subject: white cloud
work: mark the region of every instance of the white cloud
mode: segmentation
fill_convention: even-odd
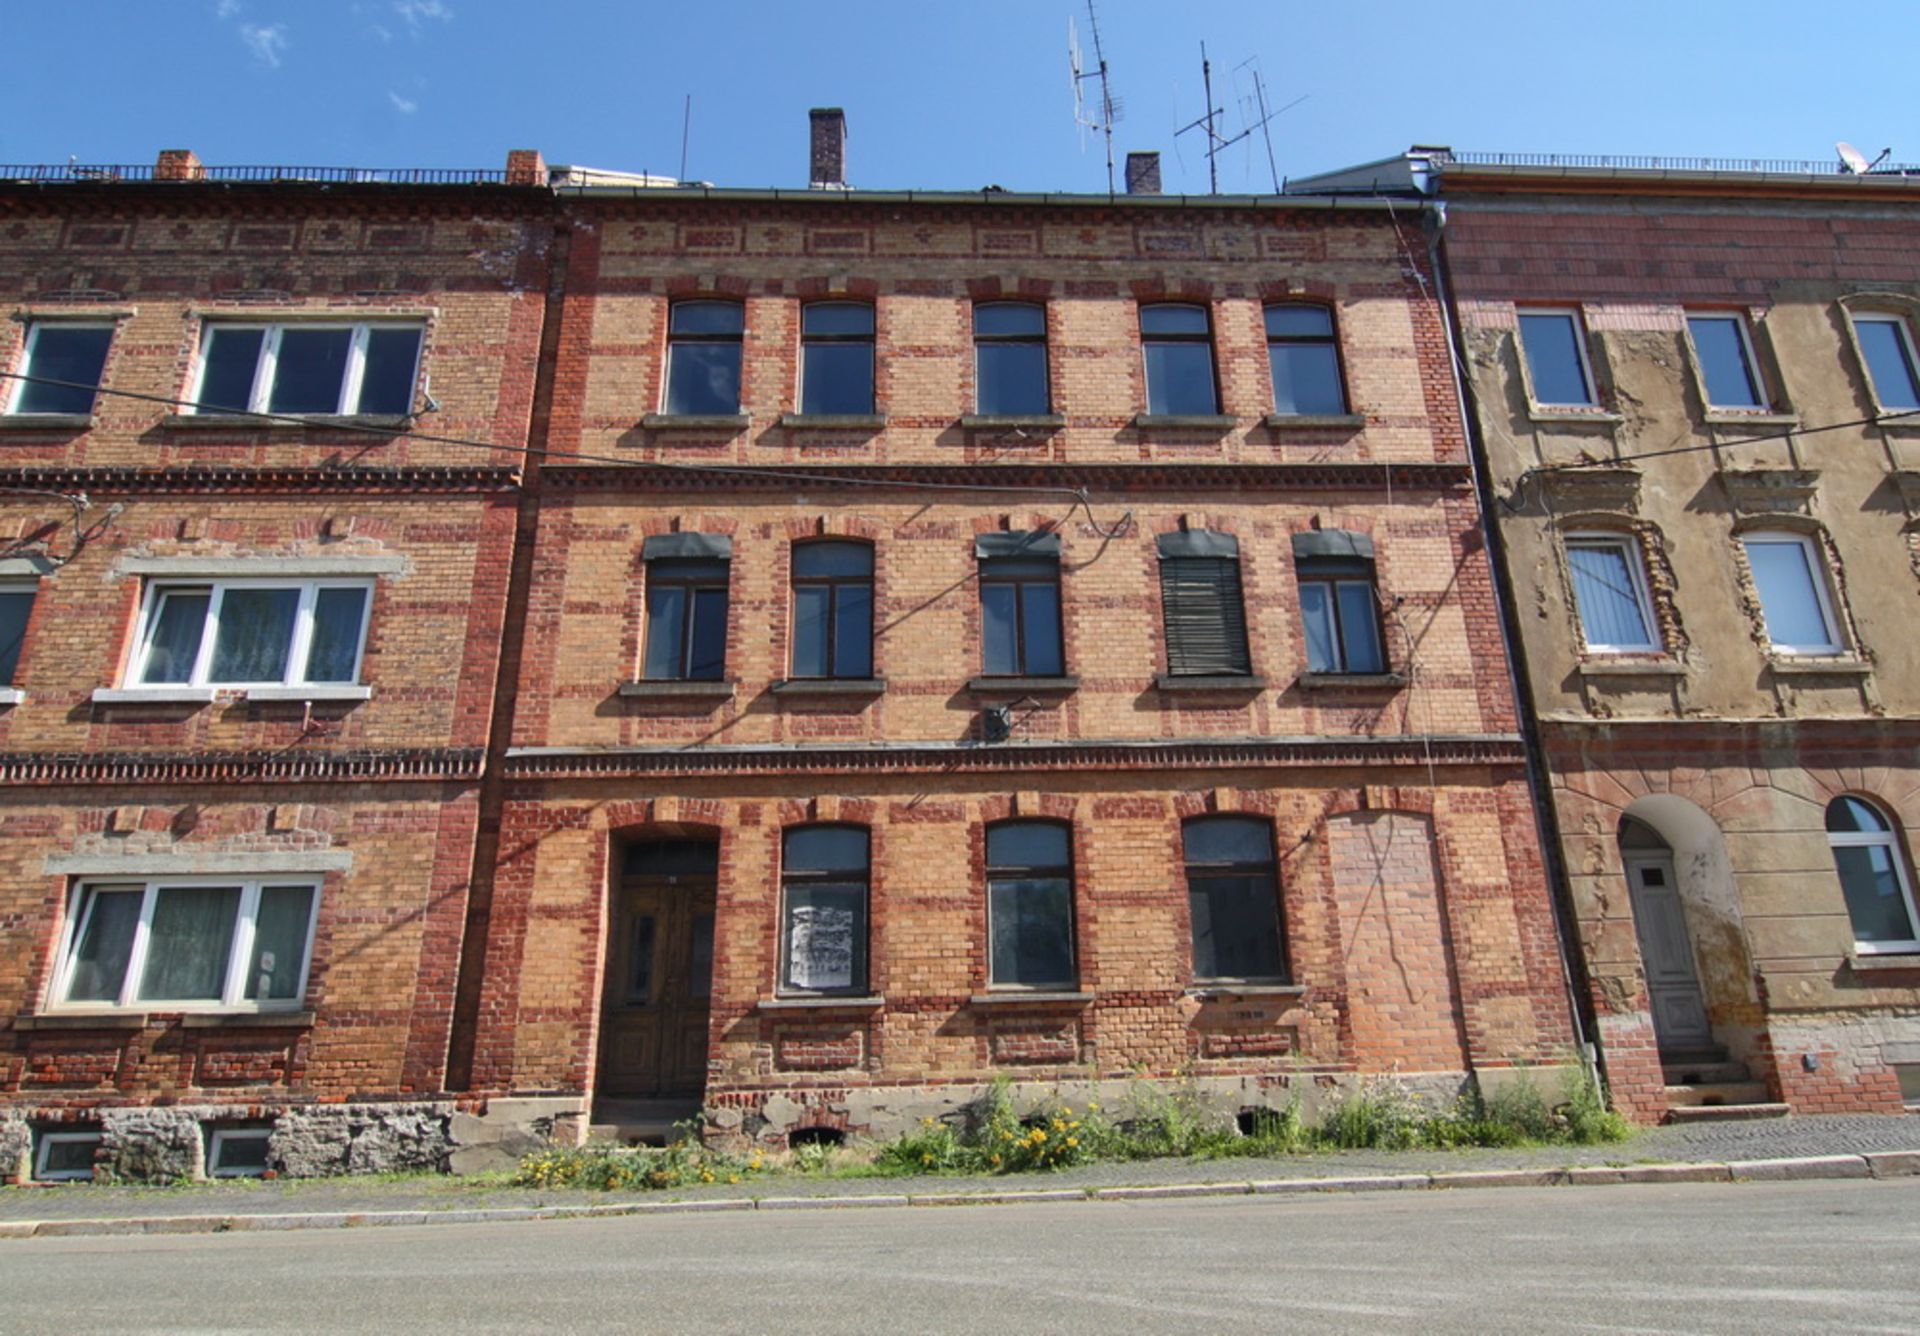
[[[276,24],[265,26],[242,24],[239,31],[242,40],[256,60],[271,68],[278,68],[281,64],[281,55],[289,46],[285,24]]]
[[[442,0],[393,0],[393,9],[407,24],[410,30],[417,34],[426,20],[451,21],[454,11]]]
[[[418,111],[418,103],[403,97],[396,92],[389,90],[388,96],[395,109],[402,114],[410,115]]]
[[[223,20],[232,18],[239,14],[242,8],[242,0],[216,0],[215,8],[216,16]]]

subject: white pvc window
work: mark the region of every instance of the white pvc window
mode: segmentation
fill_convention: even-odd
[[[1577,534],[1568,536],[1566,549],[1582,636],[1588,650],[1603,653],[1651,653],[1661,650],[1652,604],[1637,543],[1628,537],[1610,534]]]
[[[110,325],[63,322],[35,322],[28,330],[21,367],[22,379],[15,380],[8,403],[10,413],[82,416],[92,413],[114,327]]]
[[[1703,313],[1687,315],[1687,327],[1709,407],[1738,411],[1761,411],[1768,405],[1746,322],[1737,314]]]
[[[207,582],[156,583],[148,587],[128,683],[134,686],[211,686],[347,684],[357,683],[371,600],[371,584],[364,580],[277,581],[269,579],[239,579]]]
[[[271,1130],[264,1128],[215,1128],[210,1135],[206,1160],[208,1177],[219,1178],[260,1177],[268,1170]]]
[[[208,323],[202,342],[199,369],[192,398],[200,414],[267,413],[298,415],[356,415],[401,416],[411,414],[423,329],[415,324],[341,324],[311,323],[256,325]]]
[[[305,994],[320,887],[310,879],[173,878],[140,882],[88,882],[73,891],[53,994],[55,1006],[64,1009],[297,1010]]]
[[[90,1181],[94,1176],[94,1160],[104,1140],[99,1132],[46,1132],[39,1135],[35,1152],[33,1179],[43,1182]]]
[[[1920,411],[1920,359],[1916,359],[1911,329],[1906,319],[1893,314],[1857,312],[1850,316],[1875,398],[1882,409],[1895,412]]]
[[[1838,654],[1844,649],[1827,582],[1824,563],[1812,538],[1797,533],[1750,533],[1741,538],[1759,598],[1767,634],[1775,652],[1792,655]]]
[[[1598,406],[1585,341],[1585,329],[1577,310],[1532,308],[1518,312],[1519,333],[1535,404],[1545,407],[1591,408]]]
[[[1904,857],[1890,819],[1874,805],[1854,796],[1841,796],[1828,805],[1825,823],[1858,949],[1862,954],[1920,952],[1920,923]]]

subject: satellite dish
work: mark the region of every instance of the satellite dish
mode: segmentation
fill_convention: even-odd
[[[1835,148],[1846,171],[1855,175],[1866,175],[1870,170],[1870,165],[1862,153],[1846,141],[1837,141]]]

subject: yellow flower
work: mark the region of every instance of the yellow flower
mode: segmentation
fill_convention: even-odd
[[[1069,1136],[1066,1140],[1065,1144],[1069,1147],[1075,1147],[1079,1144],[1077,1138]]]
[[[1061,1108],[1061,1115],[1065,1117],[1071,1117],[1073,1111],[1071,1106]]]
[[[999,1165],[1001,1162],[1001,1156],[997,1153],[995,1153],[990,1156],[990,1163],[994,1165]]]
[[[933,1154],[927,1153],[922,1156],[924,1165],[932,1165],[934,1161]]]
[[[740,1177],[737,1173],[729,1176],[727,1180],[729,1184],[736,1184],[740,1182]]]
[[[1069,1124],[1070,1129],[1078,1129],[1081,1125],[1081,1121],[1075,1120]]]
[[[1033,1139],[1037,1142],[1045,1142],[1047,1139],[1047,1133],[1045,1129],[1039,1128],[1033,1129]]]

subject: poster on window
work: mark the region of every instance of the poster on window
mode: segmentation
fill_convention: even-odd
[[[791,984],[797,988],[815,990],[845,989],[855,986],[855,914],[849,907],[816,904],[793,906],[789,943]]]

